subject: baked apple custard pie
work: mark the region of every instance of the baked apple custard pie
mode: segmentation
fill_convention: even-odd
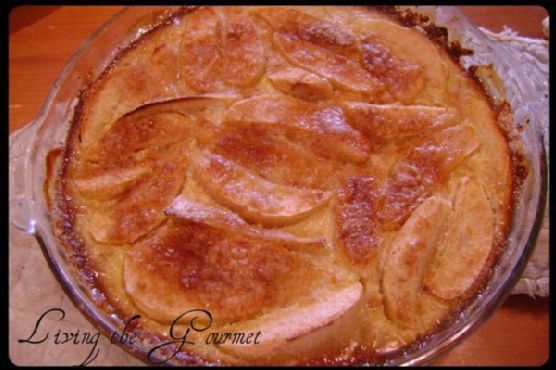
[[[360,7],[189,7],[179,10],[123,50],[81,96],[66,143],[62,164],[50,191],[55,225],[77,274],[103,311],[124,322],[137,314],[133,329],[153,350],[148,354],[180,363],[243,364],[349,364],[378,363],[430,335],[482,290],[505,243],[512,209],[513,170],[511,151],[497,112],[482,89],[438,43],[384,11]],[[186,343],[179,342],[188,328]]]

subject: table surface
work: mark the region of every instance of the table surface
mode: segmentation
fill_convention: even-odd
[[[10,15],[9,26],[9,126],[10,132],[22,127],[36,116],[54,80],[70,57],[86,37],[123,7],[117,6],[95,6],[91,7],[75,6],[66,7],[46,6],[24,6],[15,8]],[[439,365],[540,365],[548,360],[549,346],[549,320],[548,299],[533,299],[526,296],[511,296],[496,313],[471,336],[436,362]],[[541,21],[547,16],[546,9],[536,6],[461,6],[461,10],[474,23],[497,32],[506,25],[528,37],[542,37]]]

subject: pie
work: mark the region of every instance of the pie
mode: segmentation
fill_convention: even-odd
[[[136,314],[142,315],[134,328],[145,347],[172,339],[172,332],[210,325],[206,330],[190,330],[192,345],[156,354],[178,364],[378,364],[427,338],[462,309],[484,287],[507,239],[515,182],[513,157],[498,111],[478,82],[469,76],[443,46],[426,33],[399,20],[393,12],[364,7],[186,7],[174,13],[119,53],[107,69],[82,93],[68,136],[61,166],[50,191],[54,224],[75,273],[101,310],[121,325]],[[186,315],[189,310],[200,310],[196,321]],[[243,333],[249,340],[234,340]]]

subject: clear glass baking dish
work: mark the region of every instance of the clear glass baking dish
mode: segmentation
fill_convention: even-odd
[[[160,20],[161,16],[177,9],[174,7],[130,7],[119,12],[87,39],[68,62],[53,85],[37,118],[22,129],[10,136],[9,184],[10,223],[17,228],[35,236],[39,243],[53,271],[74,303],[98,329],[108,335],[123,328],[121,320],[107,315],[96,306],[93,298],[78,282],[66,260],[64,250],[54,235],[43,188],[46,177],[46,162],[48,153],[53,149],[64,145],[71,118],[80,93],[86,83],[100,74],[121,49],[137,38]],[[548,177],[542,131],[538,127],[539,114],[531,84],[523,84],[515,78],[502,78],[515,112],[518,103],[521,115],[513,122],[523,127],[518,133],[524,147],[524,153],[528,174],[513,213],[511,229],[507,247],[500,257],[493,274],[483,291],[472,300],[455,319],[445,324],[431,336],[406,349],[403,354],[387,360],[386,365],[413,365],[427,363],[458,343],[475,330],[503,303],[518,280],[533,249],[543,216],[546,199]],[[479,30],[468,22],[458,10],[452,7],[412,7],[411,11],[432,17],[436,25],[445,26],[448,30],[449,39],[459,39],[464,47],[488,50],[480,55],[482,61],[490,61],[495,65],[512,66],[512,57],[483,36]],[[145,360],[148,349],[141,343],[124,349]],[[496,71],[503,77],[504,71]]]

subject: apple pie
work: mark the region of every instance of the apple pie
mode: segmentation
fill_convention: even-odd
[[[63,154],[64,159],[51,193],[55,226],[75,271],[101,310],[121,324],[139,313],[134,329],[145,347],[153,348],[190,328],[188,343],[178,348],[162,347],[150,354],[182,364],[377,364],[431,335],[483,289],[506,241],[515,185],[512,154],[498,111],[478,82],[467,74],[445,47],[421,29],[400,21],[394,12],[364,7],[185,7],[173,13],[122,51],[80,97]],[[243,332],[250,340],[231,340]]]

